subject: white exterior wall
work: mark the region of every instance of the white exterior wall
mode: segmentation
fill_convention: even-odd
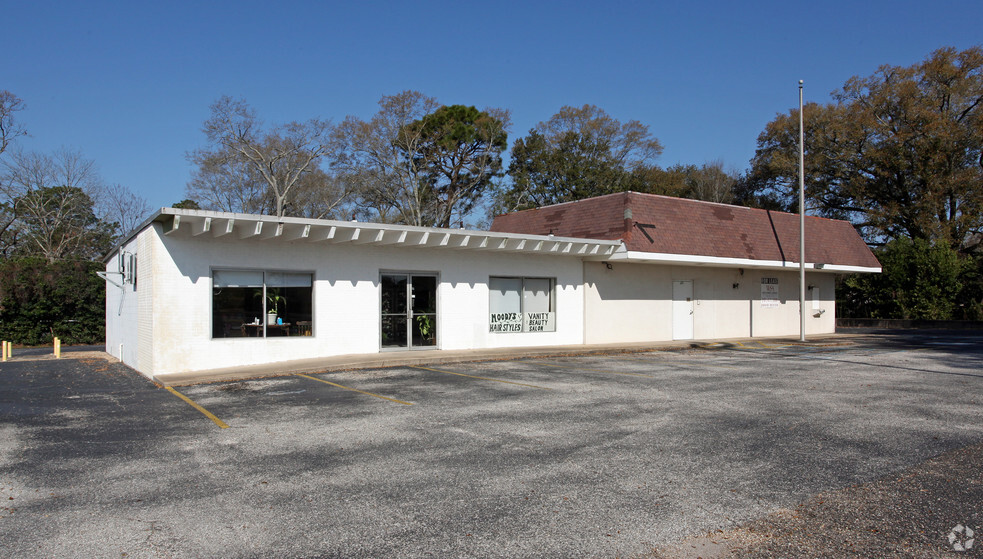
[[[385,272],[437,273],[439,278],[437,298],[438,349],[456,349],[583,344],[583,267],[580,258],[464,250],[375,246],[302,241],[248,240],[163,235],[160,223],[155,223],[139,236],[146,236],[146,243],[141,245],[140,270],[150,269],[145,260],[152,260],[152,289],[147,308],[139,308],[141,332],[140,349],[149,355],[134,361],[124,351],[124,361],[148,376],[327,356],[380,352],[380,273]],[[249,269],[314,273],[314,336],[211,339],[212,269]],[[488,276],[555,277],[556,332],[496,333],[488,332]],[[151,282],[140,280],[139,295]]]
[[[136,237],[120,248],[107,264],[105,270],[110,281],[122,285],[118,287],[107,281],[106,302],[106,352],[133,367],[137,362],[139,345],[138,340],[138,310],[139,302],[137,288],[143,287],[138,276],[136,284],[124,282],[120,270],[117,256],[120,252],[133,254],[137,252],[140,237]]]
[[[138,344],[136,366],[137,370],[153,370],[154,340],[154,307],[155,279],[158,275],[159,264],[160,244],[156,231],[152,228],[142,231],[137,237],[137,286],[138,314],[136,327]]]
[[[585,343],[639,342],[672,339],[672,277],[668,267],[615,263],[610,270],[602,262],[584,262],[585,288],[585,318],[586,324]]]
[[[752,314],[752,329],[751,336],[781,336],[798,335],[800,330],[799,299],[799,275],[797,271],[792,272],[746,271],[756,285],[747,287],[753,291],[757,290],[757,298],[750,307]],[[835,333],[835,275],[831,273],[812,273],[806,272],[806,334]],[[778,308],[762,308],[760,298],[760,277],[775,277],[779,279],[779,288],[780,302]],[[808,289],[809,284],[819,291],[820,298],[819,309],[813,310],[813,290]]]
[[[797,335],[799,331],[799,272],[744,269],[743,276],[739,269],[628,263],[611,263],[611,270],[602,262],[586,262],[584,266],[586,327],[585,343],[604,343],[666,341],[673,339],[672,281],[691,280],[693,284],[693,309],[694,339],[714,339],[744,337]],[[820,294],[819,309],[813,310],[812,291],[807,292],[806,305],[807,313],[806,334],[831,333],[835,331],[835,312],[834,275],[825,273],[806,273],[807,285],[814,285]],[[779,278],[779,304],[777,308],[761,308],[761,281],[762,277]]]
[[[154,222],[121,248],[137,255],[137,285],[107,286],[106,323],[107,351],[148,376],[350,354],[380,352],[380,275],[385,272],[437,274],[437,350],[662,341],[673,340],[673,281],[693,281],[693,339],[709,339],[798,335],[798,270],[780,271],[722,268],[617,262],[584,262],[578,257],[483,250],[281,240],[163,234],[163,225]],[[313,336],[212,339],[212,271],[217,269],[312,272],[313,276]],[[556,332],[489,333],[488,280],[490,276],[519,277],[549,277],[555,279]],[[809,272],[806,283],[815,287],[806,293],[807,334],[835,332],[835,277],[833,273]],[[761,305],[761,281],[763,277],[779,278],[779,304],[772,309]],[[115,256],[107,265],[107,272],[117,272]]]

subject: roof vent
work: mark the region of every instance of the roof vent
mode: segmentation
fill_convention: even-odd
[[[628,220],[632,219],[632,212],[631,208],[625,208],[624,213],[624,219]]]

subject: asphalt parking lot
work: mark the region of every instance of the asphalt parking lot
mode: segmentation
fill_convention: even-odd
[[[6,555],[20,557],[684,557],[727,553],[725,547],[682,545],[706,535],[736,530],[824,494],[891,479],[983,442],[983,336],[965,333],[864,335],[834,345],[734,343],[692,349],[320,373],[162,389],[123,366],[92,358],[2,363],[0,371],[0,536]],[[983,501],[948,502],[909,533],[892,533],[891,546],[942,555],[953,551],[946,537],[954,526],[983,527]],[[981,495],[978,467],[944,481]],[[830,538],[828,547],[801,555],[837,556],[839,543]]]

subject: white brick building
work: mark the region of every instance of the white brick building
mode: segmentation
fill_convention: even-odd
[[[676,339],[787,335],[798,334],[798,264],[791,261],[657,253],[635,250],[637,242],[627,235],[607,234],[594,238],[570,229],[533,233],[497,220],[492,232],[275,217],[162,208],[107,258],[107,352],[148,376],[342,355],[397,351],[567,345]],[[833,332],[835,325],[834,273],[880,269],[855,232],[857,244],[850,245],[862,260],[838,263],[830,259],[809,262],[808,333]],[[614,204],[602,196],[601,206]]]

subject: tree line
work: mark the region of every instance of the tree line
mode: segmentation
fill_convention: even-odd
[[[871,76],[850,78],[828,104],[810,103],[803,108],[805,143],[805,202],[810,214],[850,220],[874,249],[883,266],[883,274],[845,277],[838,291],[840,316],[925,319],[983,319],[983,68],[983,49],[977,46],[961,51],[951,48],[937,49],[921,62],[907,67],[883,65]],[[798,206],[798,109],[794,109],[768,123],[758,139],[758,147],[750,168],[735,190],[736,203],[788,211]]]
[[[17,118],[17,113],[25,109],[24,101],[9,91],[0,91],[0,257],[37,256],[52,262],[65,259],[89,260],[103,256],[118,238],[138,224],[149,211],[146,201],[121,184],[109,184],[99,175],[95,161],[87,158],[78,150],[64,148],[48,153],[9,149],[19,138],[28,134]]]
[[[215,101],[202,127],[204,145],[186,154],[193,173],[179,207],[286,216],[347,219],[439,227],[486,224],[485,216],[628,190],[794,212],[798,204],[798,108],[781,113],[764,126],[748,169],[740,173],[725,169],[722,161],[662,167],[656,163],[664,147],[645,124],[636,120],[620,121],[595,105],[565,106],[510,143],[511,119],[508,109],[445,104],[418,91],[406,91],[380,98],[377,112],[368,118],[349,116],[336,124],[317,118],[280,124],[267,124],[245,100],[224,96]],[[871,75],[851,77],[827,104],[809,103],[804,107],[807,214],[850,220],[883,262],[883,274],[847,277],[840,282],[841,316],[983,319],[983,48],[964,49],[940,48],[909,67],[884,65]],[[63,260],[95,260],[148,214],[147,204],[125,187],[104,182],[92,162],[73,149],[41,154],[10,149],[26,132],[15,117],[25,104],[12,93],[0,90],[0,266],[21,258],[40,258],[52,265]],[[10,305],[0,300],[0,323]]]
[[[52,153],[34,152],[15,149],[18,138],[28,134],[16,117],[25,107],[24,101],[9,91],[0,91],[0,339],[31,345],[48,343],[57,335],[67,344],[104,342],[105,282],[94,273],[104,268],[97,260],[110,250],[118,239],[145,218],[149,210],[145,201],[120,184],[108,184],[99,175],[95,163],[76,150],[61,149]]]
[[[319,119],[275,125],[266,125],[245,100],[222,97],[211,106],[211,116],[202,127],[208,145],[187,154],[195,173],[185,192],[188,206],[224,211],[323,218],[353,218],[379,222],[445,227],[481,218],[485,212],[496,214],[628,190],[690,197],[723,202],[731,201],[737,174],[725,172],[722,162],[661,168],[654,163],[663,147],[644,124],[636,120],[621,123],[597,106],[565,107],[512,143],[509,166],[504,165],[511,119],[506,109],[443,104],[415,90],[381,97],[378,112],[367,120],[351,115],[336,125]]]
[[[406,91],[380,98],[378,112],[367,120],[351,115],[336,125],[319,119],[267,126],[245,100],[223,97],[214,103],[203,128],[207,146],[187,154],[195,172],[185,196],[204,209],[310,217],[361,218],[374,221],[443,227],[482,217],[482,210],[495,214],[629,190],[795,212],[798,202],[798,109],[793,109],[766,124],[748,171],[727,171],[721,161],[662,168],[656,162],[664,147],[646,125],[636,120],[622,122],[595,105],[567,106],[511,142],[507,167],[503,163],[509,141],[510,115],[506,109],[443,104],[417,91]],[[945,244],[962,254],[976,253],[983,223],[983,189],[981,185],[983,130],[983,49],[975,47],[962,51],[943,47],[911,67],[882,66],[872,76],[851,78],[833,94],[833,103],[805,105],[806,205],[809,214],[850,220],[873,247],[901,237]]]
[[[795,212],[798,205],[798,108],[776,116],[758,137],[756,153],[745,172],[726,171],[720,161],[663,168],[655,163],[663,147],[645,124],[635,120],[619,121],[597,106],[565,107],[512,142],[508,167],[503,166],[510,124],[509,111],[443,104],[418,92],[410,91],[381,98],[378,112],[367,121],[351,115],[335,126],[320,120],[266,127],[242,99],[220,98],[203,128],[209,145],[188,155],[196,171],[186,195],[207,209],[342,218],[445,227],[476,217],[481,209],[496,214],[628,190]],[[884,274],[846,278],[841,285],[843,315],[914,318],[983,318],[981,267],[983,205],[983,48],[940,48],[920,62],[907,67],[885,65],[869,76],[852,76],[827,104],[809,103],[804,108],[806,213],[851,221],[884,263]]]

